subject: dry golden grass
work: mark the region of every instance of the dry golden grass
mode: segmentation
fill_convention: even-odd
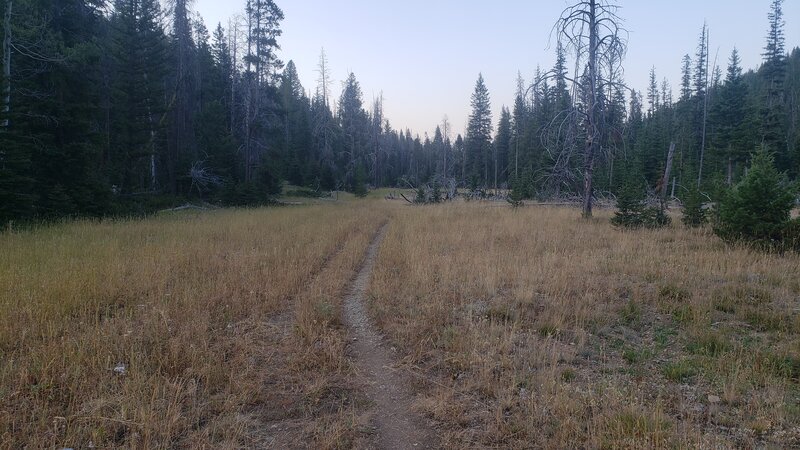
[[[726,247],[707,231],[689,231],[679,226],[661,231],[620,231],[608,225],[609,211],[587,224],[571,209],[543,207],[514,210],[477,204],[455,204],[438,207],[406,208],[396,214],[382,248],[370,292],[372,313],[404,358],[423,395],[419,407],[439,423],[444,447],[574,448],[709,448],[800,445],[800,256],[781,257]]]
[[[420,398],[417,408],[437,423],[442,447],[565,448],[783,447],[800,445],[800,256],[783,257],[727,247],[707,232],[682,229],[624,232],[610,227],[607,212],[587,223],[573,209],[541,207],[517,210],[481,203],[420,207],[383,201],[377,193],[372,199],[302,207],[171,215],[144,220],[101,223],[78,222],[0,237],[0,448],[120,447],[129,448],[349,448],[375,445],[369,421],[371,407],[347,353],[348,331],[341,325],[342,299],[377,228],[390,221],[368,294],[372,316],[393,344]],[[125,365],[124,375],[112,371],[119,362]]]
[[[235,448],[271,444],[280,430],[271,430],[263,424],[292,415],[305,421],[301,432],[312,435],[321,445],[334,446],[347,418],[335,410],[333,419],[310,407],[313,388],[322,392],[346,371],[343,333],[337,329],[338,293],[352,275],[371,236],[386,216],[378,209],[352,203],[343,205],[176,215],[145,220],[101,223],[78,222],[0,237],[0,448],[120,447],[133,448]],[[275,403],[292,380],[306,389],[285,404]],[[120,362],[126,367],[123,375],[112,371]]]

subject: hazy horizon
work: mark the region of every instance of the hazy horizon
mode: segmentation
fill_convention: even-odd
[[[366,0],[354,0],[343,5],[317,0],[294,2],[275,0],[286,16],[281,24],[280,55],[284,62],[295,61],[305,90],[313,91],[316,85],[317,67],[321,49],[325,49],[333,78],[333,96],[338,99],[341,83],[350,71],[354,72],[363,89],[365,106],[369,108],[373,98],[383,93],[385,114],[395,129],[410,129],[421,136],[432,132],[446,114],[450,119],[453,136],[464,131],[470,110],[470,97],[479,73],[483,74],[491,94],[495,125],[502,105],[513,105],[518,70],[528,83],[539,64],[546,71],[556,59],[550,30],[568,1],[551,2],[545,5],[514,1],[491,7],[474,3],[463,4],[450,0],[435,3],[412,0],[400,8]],[[716,0],[701,3],[679,0],[668,5],[621,1],[621,15],[630,34],[627,58],[624,64],[626,81],[634,90],[645,91],[650,69],[654,65],[659,79],[668,78],[676,95],[679,87],[681,58],[686,54],[694,56],[704,20],[708,23],[711,38],[710,55],[724,71],[733,46],[739,49],[745,70],[754,69],[760,65],[767,34],[769,1],[727,2]],[[220,21],[225,28],[229,18],[244,11],[244,0],[237,0],[238,8],[212,0],[196,0],[195,8],[211,30]],[[784,6],[787,52],[800,44],[800,2],[786,2]]]

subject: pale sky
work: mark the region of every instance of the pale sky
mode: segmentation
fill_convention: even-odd
[[[342,82],[352,70],[361,84],[366,107],[382,92],[384,97],[385,114],[395,129],[409,128],[416,134],[430,133],[446,114],[450,119],[453,137],[464,130],[470,110],[470,98],[479,73],[483,73],[492,98],[495,125],[498,119],[501,105],[513,105],[518,70],[528,82],[539,63],[545,71],[553,66],[555,43],[548,46],[553,25],[568,2],[564,0],[533,1],[511,0],[480,1],[470,0],[407,0],[401,3],[378,0],[349,0],[343,3],[324,0],[275,0],[286,16],[282,24],[281,59],[295,61],[305,90],[313,91],[316,85],[319,54],[324,46],[334,80],[333,93],[337,99]],[[694,56],[703,22],[707,21],[710,28],[712,64],[718,52],[718,63],[724,71],[733,46],[739,49],[745,69],[758,67],[768,28],[767,16],[770,0],[619,0],[620,12],[630,33],[628,54],[624,64],[627,84],[641,91],[646,89],[650,67],[655,66],[659,80],[668,77],[676,97],[679,90],[681,57],[687,53]],[[194,9],[202,15],[211,30],[221,21],[225,27],[230,16],[243,13],[245,0],[196,0]],[[787,51],[800,45],[800,0],[789,0],[784,3]]]

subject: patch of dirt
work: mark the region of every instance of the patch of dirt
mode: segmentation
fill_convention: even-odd
[[[421,417],[413,411],[414,398],[401,374],[394,368],[396,364],[395,358],[385,346],[382,338],[368,318],[365,302],[365,295],[376,260],[378,251],[388,228],[387,223],[379,231],[368,248],[366,256],[345,300],[344,309],[344,321],[351,334],[349,353],[353,359],[359,375],[363,378],[368,398],[374,403],[373,422],[377,436],[377,443],[380,448],[394,449],[434,448],[432,431],[427,427]]]

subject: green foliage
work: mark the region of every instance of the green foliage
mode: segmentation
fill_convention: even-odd
[[[354,180],[353,194],[360,198],[365,198],[368,194],[368,189],[366,183],[366,175],[363,167],[359,165],[356,169]]]
[[[627,180],[617,195],[617,210],[611,221],[613,225],[624,228],[660,228],[671,224],[671,218],[667,216],[662,208],[654,207],[648,207],[646,204],[646,193],[639,183]]]
[[[728,242],[747,242],[769,248],[782,248],[785,244],[784,239],[789,242],[793,241],[796,228],[790,221],[791,211],[795,204],[795,189],[788,182],[785,176],[779,173],[775,167],[773,158],[763,147],[753,158],[751,167],[745,178],[731,190],[720,206],[719,220],[715,227],[715,233]]]
[[[671,362],[665,365],[663,369],[664,376],[669,380],[678,383],[686,383],[696,376],[698,372],[697,367],[690,360],[680,360],[682,361]]]
[[[701,227],[707,223],[708,219],[704,206],[704,198],[700,191],[696,189],[691,189],[686,195],[683,200],[684,207],[682,221],[685,226],[691,228],[696,228]]]
[[[638,228],[644,225],[643,219],[645,195],[644,191],[631,182],[626,182],[618,194],[617,199],[617,210],[611,221],[615,226],[627,228]]]
[[[671,225],[672,219],[668,216],[663,208],[659,207],[646,207],[642,214],[642,219],[644,227],[649,228],[663,228]]]
[[[493,173],[492,154],[492,134],[493,128],[490,95],[481,73],[475,85],[471,100],[472,111],[469,117],[467,129],[465,147],[467,169],[471,180],[471,186],[473,191],[480,187],[489,187]]]
[[[258,49],[243,56],[246,64],[236,64],[227,31],[220,25],[211,33],[193,19],[185,1],[161,3],[157,0],[47,1],[15,0],[12,30],[16,51],[11,69],[12,96],[9,126],[0,131],[0,222],[147,212],[164,198],[179,200],[195,197],[230,205],[269,203],[283,179],[315,191],[346,189],[364,195],[367,182],[384,187],[406,178],[416,186],[429,179],[451,180],[477,193],[495,184],[510,183],[512,206],[536,196],[559,198],[581,192],[582,158],[565,158],[559,150],[581,144],[566,119],[581,111],[572,98],[564,47],[555,48],[554,68],[538,70],[533,80],[518,78],[513,111],[502,108],[498,122],[493,123],[489,90],[481,75],[475,84],[466,135],[452,138],[440,128],[432,140],[391,128],[378,100],[368,114],[356,75],[349,73],[338,102],[330,99],[330,73],[322,74],[328,85],[302,86],[297,68],[289,59],[285,67],[276,59],[283,14],[274,1],[256,2],[245,11],[253,23],[261,23],[241,48]],[[777,169],[796,179],[800,174],[800,141],[797,121],[800,78],[800,49],[786,53],[782,12],[773,4],[764,63],[756,72],[742,68],[738,52],[731,53],[726,77],[706,88],[692,68],[701,70],[709,49],[701,49],[702,58],[685,58],[681,98],[673,99],[668,85],[652,70],[647,94],[648,108],[643,112],[641,95],[633,95],[628,107],[625,92],[612,86],[599,92],[605,126],[598,137],[602,149],[621,149],[596,160],[595,189],[621,193],[620,227],[656,227],[670,222],[663,210],[643,206],[644,186],[695,185],[698,176],[704,97],[711,95],[702,184],[714,205],[719,199],[713,186],[726,186],[742,178],[750,149],[763,141],[774,151]],[[778,227],[770,238],[797,249],[797,226]],[[671,180],[662,180],[666,151],[674,140],[677,147]],[[633,194],[618,190],[626,172],[636,172],[639,184]],[[198,184],[190,172],[200,166],[211,181]],[[697,207],[686,221],[693,226],[703,222]],[[353,169],[369,169],[369,179]],[[708,212],[716,223],[719,208]],[[268,174],[258,174],[257,166],[266,166]]]
[[[438,182],[439,181],[434,181],[431,192],[431,201],[434,203],[441,203],[442,201],[442,195],[440,186]]]
[[[515,185],[512,189],[509,196],[508,201],[514,208],[518,208],[524,205],[523,201],[525,197],[524,194],[524,190],[520,188],[519,183],[515,183]]]

